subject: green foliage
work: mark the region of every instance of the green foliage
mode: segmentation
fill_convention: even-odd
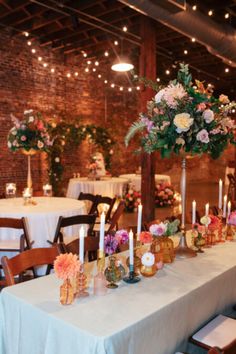
[[[133,136],[137,134],[137,133],[142,131],[146,126],[146,124],[141,121],[136,121],[138,122],[134,122],[130,128],[125,138],[125,145],[128,146],[129,142]]]

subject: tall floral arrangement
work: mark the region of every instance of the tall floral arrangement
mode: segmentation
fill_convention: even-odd
[[[39,112],[34,113],[33,110],[28,110],[24,112],[24,116],[22,120],[20,120],[12,115],[13,126],[10,131],[8,135],[8,148],[12,151],[16,151],[22,149],[28,151],[32,149],[36,151],[48,151],[53,144],[50,138],[48,131],[46,123]]]
[[[159,89],[154,98],[147,104],[148,114],[140,114],[139,120],[132,125],[125,139],[126,145],[137,132],[142,132],[141,145],[145,152],[151,153],[157,150],[161,152],[162,157],[169,157],[172,152],[176,154],[196,154],[209,153],[214,159],[219,157],[229,143],[235,143],[233,132],[235,128],[234,122],[230,119],[229,114],[236,104],[229,101],[228,97],[222,94],[216,99],[209,88],[205,88],[202,82],[195,80],[195,85],[193,84],[191,75],[189,72],[188,65],[180,64],[180,69],[175,80],[171,81],[168,86]]]

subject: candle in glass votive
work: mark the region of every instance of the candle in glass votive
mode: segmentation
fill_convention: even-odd
[[[32,195],[30,188],[25,188],[23,192],[23,197],[26,198],[30,198]]]
[[[223,184],[221,178],[219,181],[219,200],[218,205],[219,209],[222,209],[222,190]]]
[[[224,195],[223,211],[223,216],[222,214],[223,218],[226,218],[226,214],[227,200],[227,195]]]
[[[209,204],[208,202],[205,206],[205,216],[208,216],[209,214]]]
[[[129,235],[129,263],[132,267],[134,264],[134,251],[133,238],[133,234],[132,230],[130,230]]]
[[[192,203],[192,224],[193,226],[196,222],[196,203],[195,199]]]
[[[44,196],[52,196],[52,186],[48,184],[47,184],[43,186]]]
[[[227,207],[227,219],[228,219],[231,212],[231,201],[229,201]]]
[[[142,206],[140,203],[138,206],[138,213],[137,228],[137,239],[139,242],[140,238],[141,229],[142,219]]]
[[[105,225],[105,214],[103,211],[100,218],[100,234],[99,245],[99,249],[104,252],[104,235],[105,231],[104,233]]]
[[[6,186],[6,197],[14,197],[16,193],[16,184],[14,183],[7,183]]]
[[[84,243],[85,231],[83,226],[82,226],[79,232],[79,259],[82,265],[84,262]]]

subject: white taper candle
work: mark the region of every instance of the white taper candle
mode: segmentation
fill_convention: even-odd
[[[196,222],[196,203],[195,199],[192,203],[192,224],[193,226]]]
[[[209,214],[209,204],[208,202],[205,206],[205,216],[208,216]]]
[[[140,203],[138,206],[138,213],[137,228],[137,240],[140,240],[141,227],[142,223],[142,206]]]
[[[83,225],[80,229],[79,234],[79,259],[82,265],[84,262],[84,243],[85,231]]]
[[[222,190],[223,184],[221,178],[219,181],[219,200],[218,205],[219,209],[222,209]]]
[[[226,218],[226,214],[227,202],[227,195],[224,195],[223,210],[223,218]]]
[[[102,251],[104,251],[104,239],[105,231],[104,233],[105,225],[105,214],[103,211],[100,218],[100,234],[99,245],[99,249]]]

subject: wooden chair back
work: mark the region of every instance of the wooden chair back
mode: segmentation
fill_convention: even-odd
[[[97,212],[98,200],[100,196],[98,195],[94,195],[90,193],[86,193],[80,192],[78,199],[79,200],[84,201],[88,201],[92,203],[90,209],[88,210],[88,214],[96,214]]]
[[[88,236],[84,238],[84,249],[85,253],[88,252],[88,257],[89,261],[92,261],[96,259],[97,252],[99,248],[99,237],[89,236]],[[79,237],[71,242],[65,245],[66,244],[63,244],[63,248],[65,253],[71,253],[79,255],[79,249],[80,251],[79,242]]]
[[[231,201],[234,201],[236,198],[236,180],[235,176],[231,173],[226,175],[228,176],[227,177],[229,181],[227,196],[227,199]]]
[[[117,230],[118,228],[118,222],[121,216],[125,209],[125,203],[124,201],[120,201],[117,208],[112,216],[110,221],[110,225],[107,231],[106,232],[107,234],[116,228]]]
[[[0,245],[0,251],[9,251],[7,252],[15,251],[19,251],[21,252],[25,250],[23,249],[31,249],[32,242],[31,244],[30,240],[25,219],[24,217],[19,219],[15,218],[0,218],[0,228],[6,228],[22,230],[22,234],[19,238],[19,248],[5,249],[7,248],[1,249],[1,242]]]
[[[106,213],[105,221],[106,223],[110,222],[111,218],[111,214],[116,201],[116,197],[112,198],[105,196],[99,196],[98,201],[98,207],[100,203],[101,204],[105,204],[109,205],[109,207]]]
[[[60,250],[57,245],[49,248],[36,248],[24,251],[14,257],[10,258],[3,256],[1,260],[2,265],[4,272],[7,286],[13,285],[15,284],[15,280],[14,276],[22,274],[26,270],[31,269],[37,266],[48,265],[52,265],[56,257],[60,254]],[[46,274],[49,274],[49,269],[48,267]]]
[[[54,236],[53,243],[57,243],[58,242],[63,243],[64,242],[62,230],[61,229],[65,227],[76,225],[85,224],[89,225],[88,232],[87,230],[87,235],[91,235],[93,230],[94,224],[96,219],[96,215],[92,215],[79,215],[68,217],[64,217],[60,216],[58,222],[56,229],[55,235]]]

